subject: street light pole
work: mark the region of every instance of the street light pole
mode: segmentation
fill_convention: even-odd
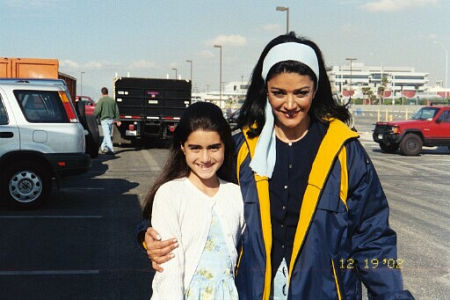
[[[352,62],[356,60],[356,58],[346,58],[345,60],[349,61],[350,63],[350,80],[349,78],[350,86],[350,98],[351,100],[353,90],[352,87]]]
[[[222,108],[222,45],[214,45],[215,48],[219,48],[220,52],[220,65],[219,82],[219,107]]]
[[[277,6],[276,9],[278,11],[286,11],[286,33],[289,33],[289,7]]]
[[[83,74],[85,74],[85,72],[80,72],[80,96],[83,96]]]
[[[433,42],[441,46],[445,53],[445,77],[444,88],[447,88],[448,84],[448,49],[441,43],[435,40]]]
[[[186,60],[186,62],[190,63],[190,80],[192,85],[192,80],[193,76],[192,78],[193,65],[193,61],[191,60]]]
[[[178,69],[174,67],[171,69],[175,71],[175,79],[178,79],[177,70]]]

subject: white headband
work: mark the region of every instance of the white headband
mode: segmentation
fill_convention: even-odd
[[[317,79],[316,86],[318,86],[319,74],[319,69],[317,57],[315,51],[311,47],[304,44],[293,42],[289,42],[285,43],[279,44],[270,49],[265,58],[263,63],[262,74],[261,74],[263,79],[266,80],[267,75],[271,68],[276,64],[282,61],[286,61],[291,60],[300,62],[308,66],[315,74]]]

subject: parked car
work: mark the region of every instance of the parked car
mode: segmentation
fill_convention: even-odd
[[[411,120],[407,120],[387,122],[377,122],[373,134],[374,141],[378,143],[383,151],[389,153],[395,153],[399,148],[402,155],[418,155],[421,151],[423,146],[433,147],[434,146],[446,146],[450,149],[450,106],[427,106],[420,109],[413,115]]]
[[[228,116],[227,120],[230,125],[231,128],[233,128],[237,125],[237,121],[240,113],[240,109],[237,109]]]
[[[86,116],[87,115],[93,115],[95,109],[96,103],[91,97],[87,96],[76,96],[75,101],[76,103],[81,102],[84,106]]]
[[[85,131],[77,116],[75,109],[69,98],[67,88],[63,80],[17,79],[0,79],[0,170],[0,198],[18,208],[35,208],[42,204],[47,198],[52,188],[52,179],[59,181],[60,177],[79,174],[87,171],[91,164],[91,159],[85,152]]]

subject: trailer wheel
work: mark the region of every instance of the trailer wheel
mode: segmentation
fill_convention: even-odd
[[[400,152],[404,155],[409,156],[413,156],[417,155],[421,152],[423,144],[422,139],[416,134],[410,133],[405,136],[404,137],[400,143]]]
[[[8,166],[3,177],[1,182],[2,188],[5,192],[7,202],[14,207],[21,209],[35,208],[41,205],[45,201],[51,190],[51,177],[48,171],[39,163],[32,161],[23,161],[14,165]]]

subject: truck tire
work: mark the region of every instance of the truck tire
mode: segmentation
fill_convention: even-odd
[[[410,156],[415,156],[419,154],[421,152],[423,144],[422,139],[416,134],[410,133],[405,135],[400,143],[400,151],[403,155]]]
[[[8,166],[2,178],[1,184],[6,196],[7,202],[15,208],[21,209],[36,208],[41,205],[45,201],[51,190],[51,177],[48,171],[42,165],[37,162],[27,160],[20,162],[14,165]]]
[[[388,153],[394,153],[398,150],[399,146],[398,144],[394,144],[388,145],[381,143],[379,144],[382,151]]]

